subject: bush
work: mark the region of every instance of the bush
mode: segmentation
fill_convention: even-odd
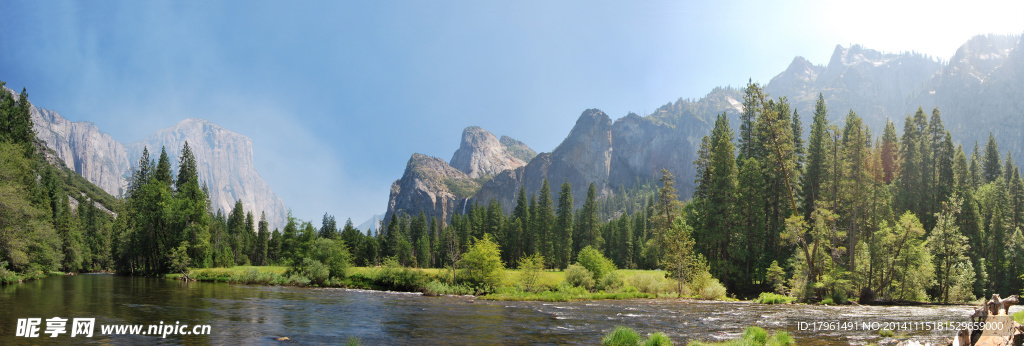
[[[423,292],[426,295],[436,296],[441,295],[471,295],[475,293],[475,289],[464,285],[458,285],[454,286],[446,284],[437,280],[433,280],[424,287]]]
[[[504,271],[504,266],[501,260],[501,256],[499,246],[491,240],[489,234],[484,234],[483,238],[475,240],[474,243],[459,262],[460,266],[465,268],[466,276],[468,280],[486,285],[486,286],[495,287],[499,285],[503,277]]]
[[[317,238],[310,246],[308,256],[324,264],[329,271],[329,276],[335,278],[345,278],[347,269],[351,266],[351,256],[347,247],[342,240],[334,240],[323,238]]]
[[[299,272],[303,277],[308,278],[310,283],[317,285],[322,285],[330,278],[330,271],[328,267],[319,261],[308,257],[303,259]]]
[[[430,277],[420,271],[401,266],[396,258],[392,256],[384,259],[383,267],[375,272],[370,279],[375,284],[381,287],[378,288],[408,292],[412,292],[421,291],[430,281]]]
[[[660,279],[654,276],[647,274],[635,274],[626,279],[631,286],[636,288],[639,292],[651,294],[658,294],[671,292],[676,287],[672,280],[662,277]]]
[[[523,285],[525,290],[532,291],[537,288],[539,281],[541,272],[544,266],[544,257],[538,254],[535,254],[531,256],[525,256],[518,261],[518,268],[520,271],[520,281]]]
[[[706,270],[695,275],[690,284],[690,288],[702,299],[711,300],[721,299],[726,297],[726,290],[717,279],[713,278]]]
[[[596,281],[600,281],[608,274],[616,270],[617,269],[614,263],[598,251],[589,245],[582,249],[577,256],[577,263],[593,273],[593,279]]]
[[[773,293],[769,292],[762,292],[759,296],[755,301],[756,303],[767,304],[788,304],[794,302],[795,298],[783,295]]]
[[[894,331],[887,329],[883,329],[879,331],[879,335],[882,337],[894,337],[895,335]]]
[[[645,346],[671,346],[674,344],[669,337],[663,333],[659,332],[656,332],[649,337],[643,344]]]
[[[596,283],[597,288],[603,290],[610,291],[614,291],[619,289],[623,287],[624,282],[620,276],[618,275],[616,271],[612,271],[614,272],[609,273]]]
[[[640,345],[640,337],[636,332],[629,328],[621,326],[617,326],[613,331],[606,335],[602,341],[602,345],[607,346],[635,346]]]
[[[586,289],[591,289],[595,284],[592,272],[582,266],[573,264],[569,266],[565,271],[566,282],[570,285],[576,287],[582,287]]]
[[[0,264],[0,284],[17,283],[21,278],[14,272],[7,269],[7,261],[2,261]]]

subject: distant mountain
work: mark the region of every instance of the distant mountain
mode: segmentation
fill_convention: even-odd
[[[453,214],[464,212],[470,198],[480,189],[481,183],[504,171],[516,169],[525,165],[528,159],[536,156],[536,152],[520,141],[504,136],[500,139],[480,127],[467,127],[463,132],[460,147],[454,154],[450,164],[441,159],[420,154],[413,154],[402,177],[392,184],[387,211],[383,220],[390,220],[393,215],[402,213],[415,216],[424,211],[428,218],[435,217],[446,224]]]
[[[265,212],[271,228],[283,228],[287,212],[285,204],[259,175],[253,165],[252,141],[247,137],[227,130],[215,124],[199,119],[186,119],[172,127],[158,131],[140,141],[124,145],[98,129],[94,124],[85,122],[70,122],[56,112],[33,106],[31,112],[37,137],[56,153],[57,158],[80,175],[112,195],[119,196],[123,195],[132,166],[137,164],[144,147],[148,147],[153,159],[158,159],[161,145],[166,148],[173,167],[177,167],[181,147],[187,140],[197,158],[200,180],[208,185],[212,208],[230,211],[237,199],[241,199],[246,211],[251,211],[258,218],[261,212]]]
[[[236,200],[241,200],[246,212],[252,212],[258,222],[261,212],[265,212],[271,231],[275,228],[283,229],[287,215],[287,209],[282,199],[273,192],[270,187],[261,177],[254,167],[252,139],[201,119],[186,119],[171,127],[159,130],[142,140],[127,145],[128,157],[133,158],[133,165],[141,156],[143,149],[148,147],[152,158],[158,158],[161,147],[165,148],[171,160],[172,167],[177,167],[183,145],[187,141],[196,157],[198,165],[199,180],[208,184],[212,206],[228,212],[233,208]]]
[[[530,194],[538,192],[544,178],[548,179],[555,200],[559,184],[566,181],[572,184],[576,206],[583,202],[588,184],[593,181],[602,197],[638,183],[656,181],[663,167],[675,176],[680,198],[689,199],[695,187],[693,162],[702,137],[709,133],[716,115],[726,113],[733,127],[739,128],[738,114],[742,111],[742,90],[717,87],[700,100],[676,100],[643,117],[633,114],[614,120],[598,109],[585,110],[564,141],[550,153],[541,153],[517,167],[467,165],[472,159],[461,146],[450,166],[460,167],[457,171],[474,176],[446,175],[444,170],[423,168],[444,166],[442,160],[411,159],[403,177],[393,185],[388,217],[396,211],[414,215],[422,211],[445,220],[471,203],[488,203],[492,198],[502,203],[506,213],[512,210],[520,185]],[[817,65],[797,56],[786,70],[771,79],[763,88],[772,97],[786,97],[800,115],[807,134],[819,92],[826,100],[830,122],[841,126],[850,109],[860,115],[876,137],[881,134],[887,118],[901,125],[905,117],[922,106],[929,115],[935,106],[940,109],[945,125],[969,153],[976,140],[983,145],[990,132],[996,135],[1001,150],[1024,158],[1024,117],[1024,43],[1019,36],[984,35],[974,37],[960,48],[948,63],[917,53],[884,53],[859,46],[836,47],[827,65]],[[408,192],[410,187],[395,190],[397,186],[413,186],[414,175],[430,170],[443,187],[462,186],[462,194],[439,198],[438,193]],[[497,148],[489,139],[481,141],[470,135],[469,143],[487,143],[483,148]],[[478,150],[478,157],[497,158],[487,150]],[[480,186],[470,197],[464,193]],[[464,132],[463,147],[468,143]],[[476,133],[473,127],[467,133]]]
[[[375,214],[365,221],[359,224],[356,228],[362,231],[367,233],[370,231],[376,231],[378,228],[381,220],[384,220],[384,214]]]

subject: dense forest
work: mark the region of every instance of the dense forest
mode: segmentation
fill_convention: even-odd
[[[289,216],[284,229],[270,231],[264,216],[258,219],[239,202],[229,212],[211,210],[208,190],[198,178],[195,158],[186,142],[175,170],[164,149],[154,161],[147,148],[132,172],[124,201],[94,192],[47,161],[44,146],[33,135],[27,93],[0,96],[0,280],[51,272],[110,271],[128,275],[158,275],[198,268],[244,265],[325,266],[333,268],[380,265],[387,259],[408,267],[456,268],[477,239],[494,240],[505,267],[514,267],[524,259],[540,259],[547,268],[565,269],[579,260],[579,254],[598,251],[620,268],[663,269],[683,282],[708,271],[735,295],[750,296],[773,291],[808,300],[828,299],[964,301],[992,293],[1012,294],[1021,291],[1024,266],[1024,236],[1021,231],[1024,185],[1011,155],[1002,158],[993,136],[981,149],[976,142],[969,157],[944,127],[938,108],[929,115],[921,108],[904,120],[902,136],[890,120],[881,136],[875,138],[852,109],[842,124],[829,124],[827,108],[820,94],[806,140],[800,118],[784,97],[773,99],[752,82],[746,87],[737,135],[725,114],[718,116],[711,134],[704,137],[695,162],[697,190],[687,203],[680,202],[673,186],[675,177],[663,170],[662,181],[619,191],[601,199],[591,183],[582,207],[574,208],[572,186],[563,182],[556,193],[545,179],[539,194],[528,196],[522,187],[511,215],[505,215],[497,201],[474,205],[450,220],[429,219],[424,215],[398,215],[384,222],[378,233],[363,234],[348,220],[340,229],[334,217],[325,213],[319,228]]]

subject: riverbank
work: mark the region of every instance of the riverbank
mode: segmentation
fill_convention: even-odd
[[[450,271],[443,269],[425,269],[398,267],[354,267],[348,269],[348,275],[343,279],[334,278],[319,284],[311,284],[310,280],[296,273],[290,273],[287,266],[236,266],[228,268],[214,268],[194,269],[189,272],[189,278],[201,282],[217,282],[238,284],[344,288],[386,291],[419,292],[429,296],[446,295],[473,295],[482,300],[507,301],[531,301],[560,302],[594,300],[678,298],[679,294],[675,290],[678,286],[674,280],[666,278],[662,270],[617,270],[616,274],[621,280],[600,290],[568,285],[564,271],[547,270],[536,272],[532,284],[527,287],[521,283],[522,272],[517,269],[504,269],[501,283],[496,287],[463,284],[453,285]],[[701,295],[690,291],[683,294],[683,298],[702,299]],[[182,274],[168,274],[168,278],[181,279]],[[720,296],[719,300],[737,300]]]
[[[65,273],[57,271],[47,272],[37,272],[34,274],[19,274],[9,270],[7,270],[5,266],[0,265],[0,285],[15,284],[22,283],[28,281],[39,279],[51,276],[56,276],[69,275]]]

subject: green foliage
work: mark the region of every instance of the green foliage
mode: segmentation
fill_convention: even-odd
[[[654,294],[660,294],[672,292],[676,287],[676,283],[671,280],[667,279],[662,276],[660,278],[647,274],[636,274],[627,278],[626,282],[632,287],[643,293]],[[689,295],[689,292],[687,292],[681,295]]]
[[[766,280],[771,284],[773,289],[775,293],[781,294],[785,292],[785,287],[784,283],[785,279],[785,271],[779,266],[777,261],[772,261],[771,265],[766,271]]]
[[[796,300],[795,298],[783,295],[773,293],[769,292],[762,292],[759,296],[755,301],[756,303],[765,304],[789,304]]]
[[[463,285],[450,285],[437,280],[433,280],[426,285],[423,290],[424,294],[429,296],[450,295],[471,295],[475,293],[476,289]]]
[[[459,198],[469,198],[475,195],[481,186],[481,182],[475,180],[448,178],[444,178],[444,182],[450,192]]]
[[[568,284],[574,287],[581,287],[586,289],[590,289],[594,287],[596,282],[593,277],[593,273],[581,265],[572,264],[565,271],[565,279]]]
[[[465,276],[468,280],[488,286],[496,288],[503,278],[504,272],[503,273],[504,265],[501,260],[500,250],[497,244],[492,241],[489,234],[485,234],[483,238],[475,240],[473,244],[460,261],[460,266],[465,268]]]
[[[544,267],[544,258],[538,254],[534,254],[534,255],[521,258],[518,263],[518,268],[520,271],[519,281],[523,284],[525,291],[533,291],[537,289],[539,284],[540,275]]]
[[[312,284],[319,285],[323,285],[330,277],[330,268],[318,260],[310,258],[304,258],[301,264],[297,269],[297,273],[309,279]]]
[[[577,256],[577,264],[584,267],[593,274],[593,279],[596,281],[600,281],[607,275],[611,274],[617,269],[614,263],[597,250],[590,246],[587,246],[581,250]]]
[[[674,344],[669,337],[663,333],[659,332],[651,334],[651,336],[642,344],[645,346],[671,346]]]
[[[628,327],[618,326],[604,337],[601,344],[605,346],[635,346],[640,345],[640,335]]]
[[[347,275],[346,271],[351,265],[351,256],[345,243],[341,239],[334,240],[322,238],[317,238],[310,245],[307,259],[313,259],[321,263],[328,268],[330,278],[344,279]],[[312,279],[314,277],[306,276]],[[302,265],[305,266],[305,261]]]
[[[779,331],[769,336],[766,330],[759,327],[751,326],[746,329],[740,338],[723,342],[712,342],[692,341],[687,344],[691,346],[781,346],[795,345],[795,343],[787,332],[783,331]]]

